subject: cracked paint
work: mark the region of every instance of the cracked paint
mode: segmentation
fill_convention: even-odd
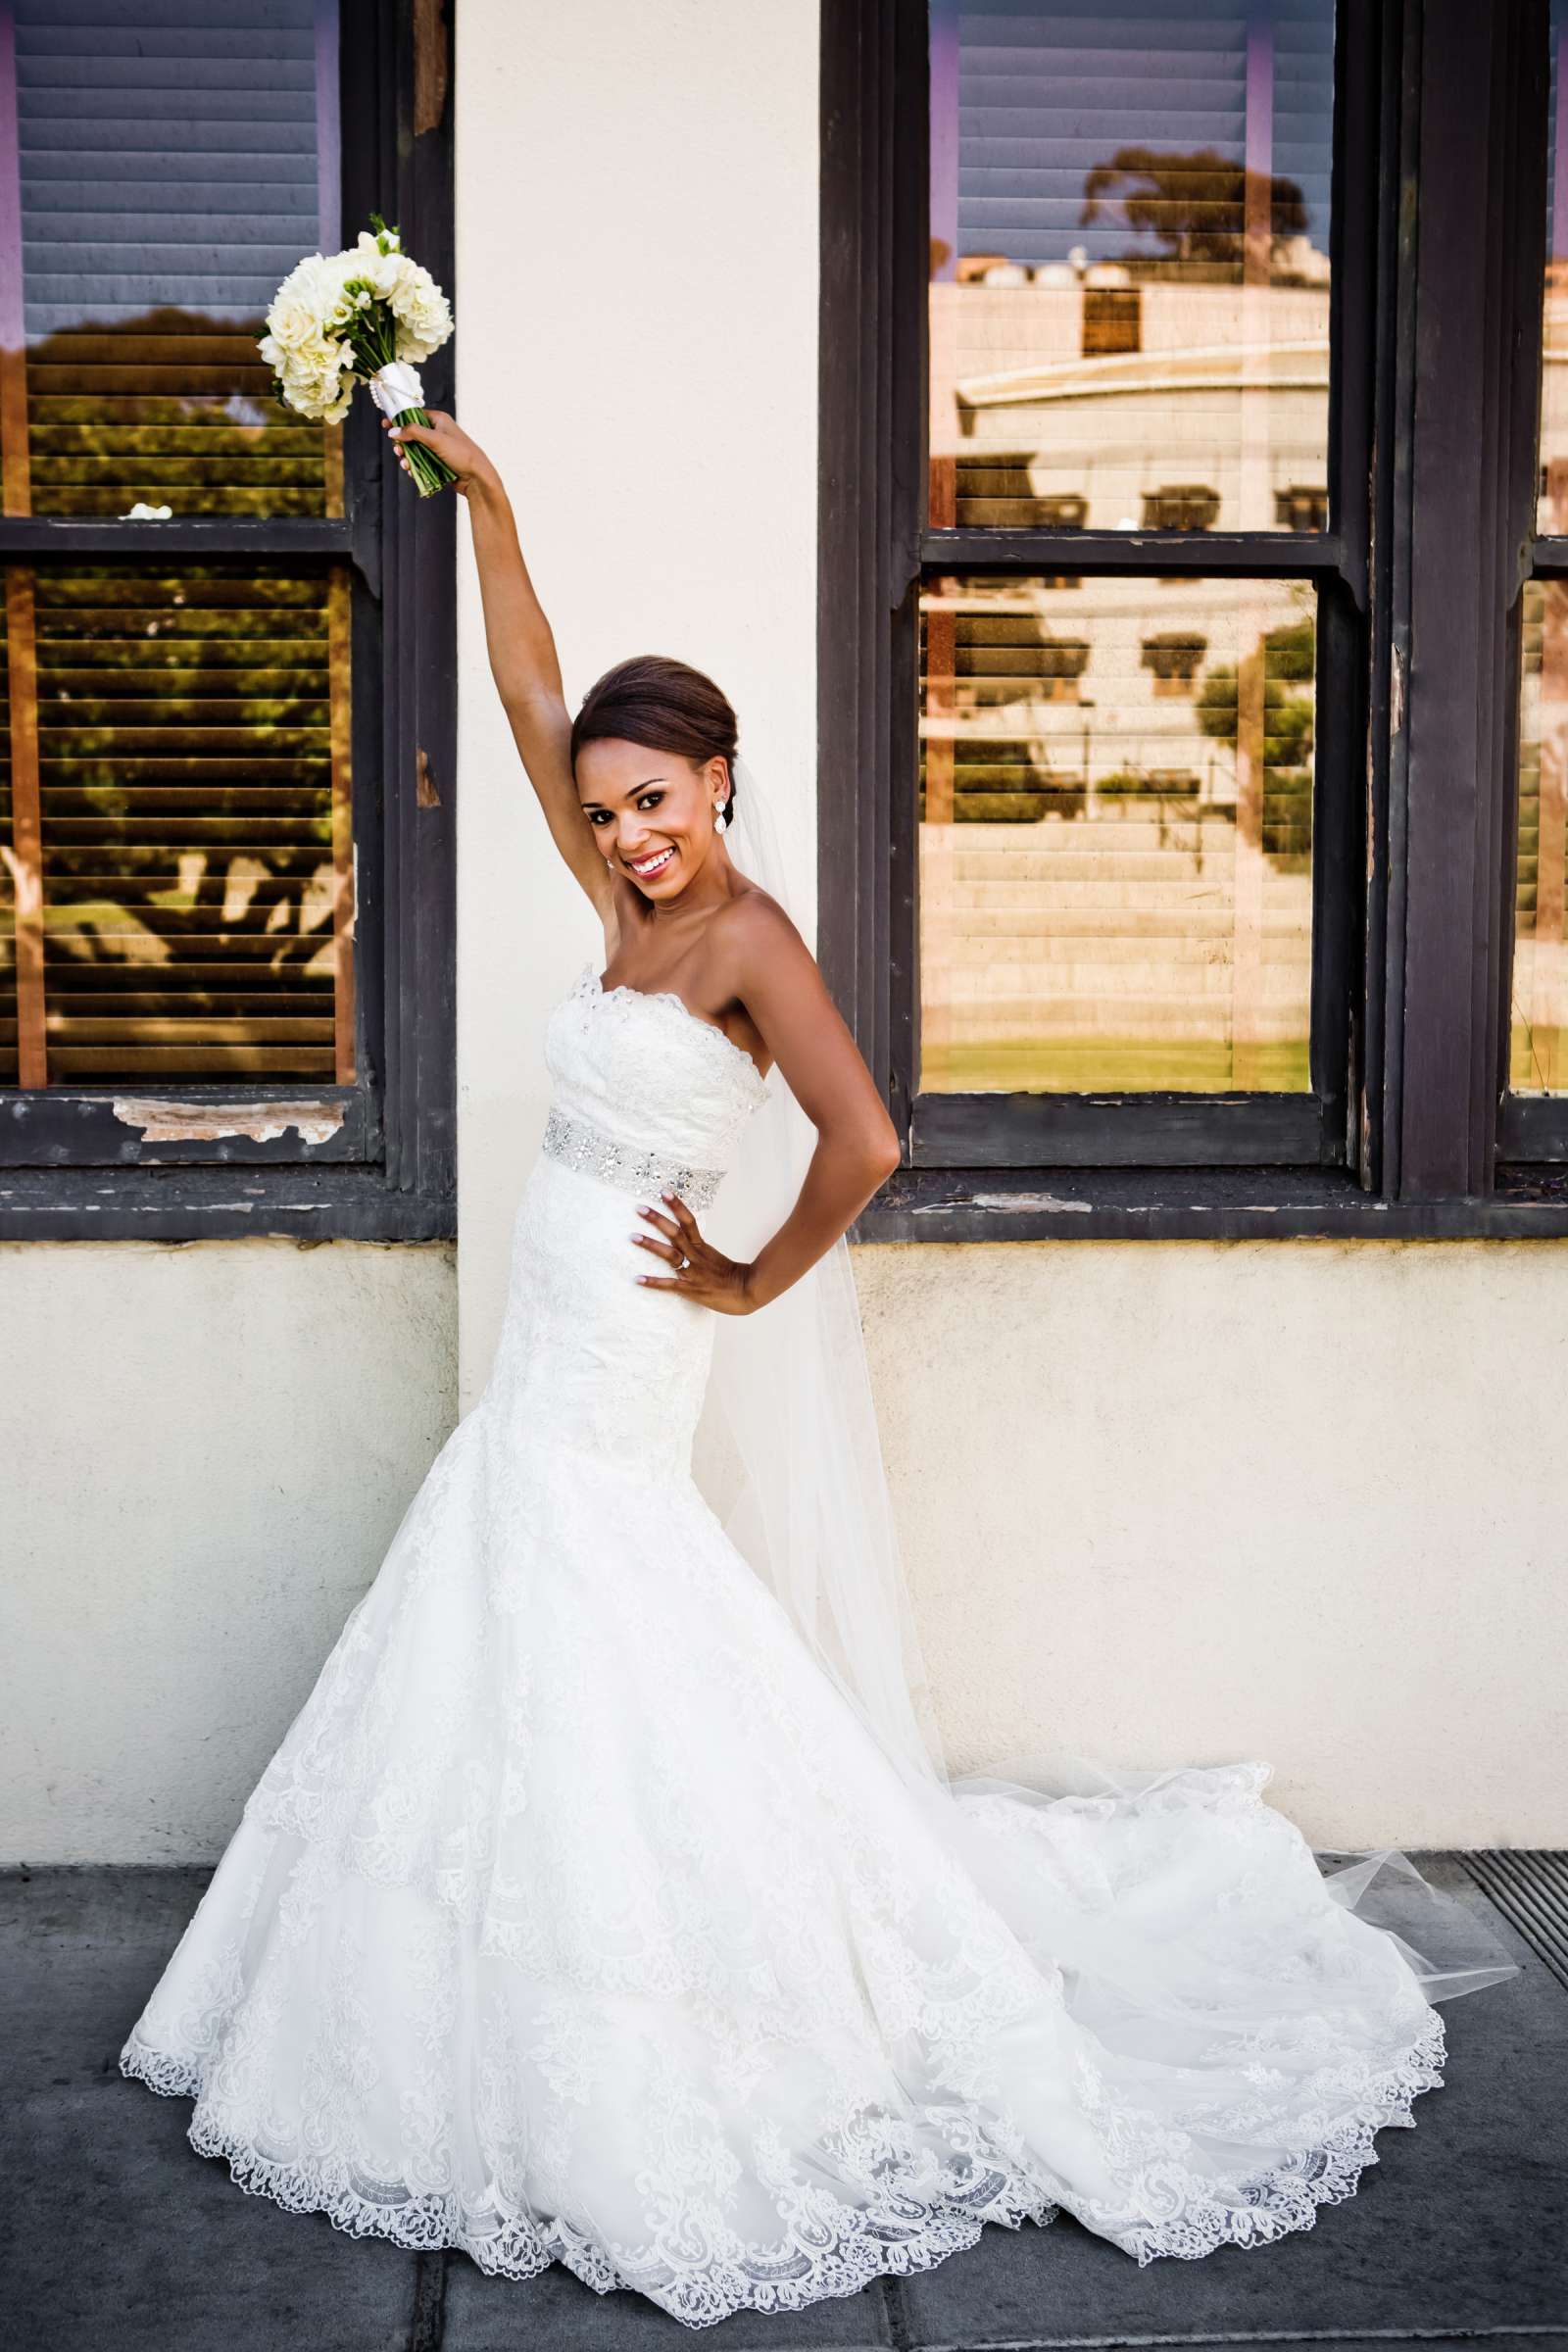
[[[147,1098],[119,1098],[113,1103],[114,1116],[124,1125],[140,1129],[147,1143],[215,1142],[237,1137],[260,1143],[276,1140],[293,1129],[305,1145],[318,1145],[327,1141],[343,1127],[344,1106],[308,1101],[193,1103]]]

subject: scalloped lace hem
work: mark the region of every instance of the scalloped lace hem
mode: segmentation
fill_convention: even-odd
[[[1060,2207],[1034,2189],[1010,2183],[981,2211],[941,2208],[919,2228],[897,2216],[845,2212],[854,2225],[828,2247],[786,2246],[740,2266],[717,2262],[679,2278],[662,2266],[640,2277],[618,2268],[598,2244],[561,2222],[543,2230],[519,2214],[490,2230],[469,2228],[458,2199],[431,2194],[392,2202],[368,2198],[321,2168],[276,2162],[204,2120],[197,2109],[187,2134],[197,2153],[224,2160],[237,2186],[294,2212],[319,2212],[349,2236],[374,2235],[416,2252],[462,2251],[485,2274],[523,2280],[559,2262],[601,2296],[616,2289],[640,2293],[693,2330],[717,2323],[742,2309],[777,2314],[855,2294],[881,2276],[915,2276],[977,2244],[987,2222],[1011,2229],[1054,2222]],[[1104,2232],[1143,2267],[1159,2258],[1198,2260],[1227,2244],[1248,2250],[1313,2228],[1319,2209],[1353,2197],[1363,2171],[1379,2161],[1374,2142],[1380,2129],[1412,2127],[1414,2098],[1442,2084],[1446,2046],[1444,2022],[1436,2009],[1406,2057],[1361,2083],[1355,2105],[1335,2120],[1322,2141],[1287,2162],[1237,2185],[1243,2204],[1200,2195],[1168,2220]],[[122,2073],[165,2096],[202,2096],[202,2065],[128,2044],[119,2058]]]
[[[1017,2230],[1026,2222],[1049,2226],[1059,2208],[1034,2191],[1015,2197],[1010,2184],[979,2210],[943,2209],[918,2228],[893,2214],[853,2215],[854,2226],[828,2247],[785,2245],[739,2265],[717,2262],[679,2278],[660,2264],[639,2275],[617,2267],[598,2244],[561,2222],[543,2230],[518,2214],[484,2231],[466,2226],[459,2200],[435,2194],[383,2203],[329,2180],[324,2170],[267,2159],[242,2140],[206,2123],[197,2112],[187,2134],[195,2152],[226,2161],[234,2182],[247,2193],[266,2196],[290,2212],[323,2214],[333,2227],[355,2237],[376,2235],[416,2252],[466,2252],[485,2274],[523,2281],[558,2262],[600,2295],[624,2289],[653,2301],[689,2328],[710,2327],[746,2308],[764,2314],[798,2311],[817,2302],[856,2294],[880,2276],[913,2276],[977,2243],[987,2223]],[[121,2072],[163,2095],[201,2097],[202,2068],[128,2045],[120,2058]]]
[[[1320,2207],[1344,2202],[1356,2194],[1362,2171],[1379,2162],[1375,2134],[1385,2128],[1412,2128],[1414,2098],[1443,2085],[1446,2039],[1444,2021],[1436,2008],[1404,2060],[1371,2077],[1356,2104],[1337,2122],[1321,2142],[1291,2161],[1238,2185],[1249,2201],[1240,2207],[1209,2199],[1169,2220],[1117,2234],[1116,2240],[1144,2266],[1158,2258],[1200,2259],[1228,2243],[1246,2249],[1313,2228]]]

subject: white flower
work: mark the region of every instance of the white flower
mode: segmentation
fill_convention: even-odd
[[[352,266],[352,276],[369,288],[376,299],[391,300],[407,274],[415,268],[400,251],[392,250],[383,252],[375,236],[362,231],[352,252],[344,257]]]
[[[346,414],[353,394],[354,376],[344,364],[347,356],[343,346],[322,344],[318,355],[275,354],[268,349],[269,337],[262,345],[263,355],[276,365],[281,395],[290,408],[316,421],[336,420]]]
[[[332,257],[333,275],[331,304],[325,315],[325,322],[330,329],[345,329],[358,311],[363,310],[371,298],[357,281],[356,257],[351,252]]]
[[[286,312],[296,312],[321,321],[331,308],[331,289],[335,282],[332,264],[318,253],[305,257],[285,278],[279,288],[268,317],[268,324],[275,333],[277,318]]]
[[[286,352],[300,352],[315,346],[320,340],[320,320],[311,305],[299,292],[292,292],[285,286],[279,293],[268,315],[269,339],[276,349]]]
[[[399,358],[415,364],[427,358],[448,340],[453,331],[452,312],[445,296],[425,270],[410,263],[404,281],[391,294],[390,303],[398,327],[397,344]]]
[[[315,320],[302,325],[291,318],[284,322],[274,322],[272,331],[261,340],[259,350],[280,377],[318,375],[336,370],[345,355],[344,348],[335,338],[329,340]]]

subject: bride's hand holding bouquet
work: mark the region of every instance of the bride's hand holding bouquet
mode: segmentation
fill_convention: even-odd
[[[446,471],[455,489],[466,497],[476,489],[499,491],[502,483],[493,464],[447,411],[424,411],[422,420],[383,418],[384,428],[393,443],[400,466],[412,476],[411,445],[429,451]]]

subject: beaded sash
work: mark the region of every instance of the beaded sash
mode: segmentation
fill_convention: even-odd
[[[621,1143],[594,1124],[551,1108],[541,1146],[544,1154],[614,1188],[652,1199],[664,1192],[675,1192],[690,1208],[704,1210],[713,1205],[725,1171],[691,1167],[635,1146]]]

